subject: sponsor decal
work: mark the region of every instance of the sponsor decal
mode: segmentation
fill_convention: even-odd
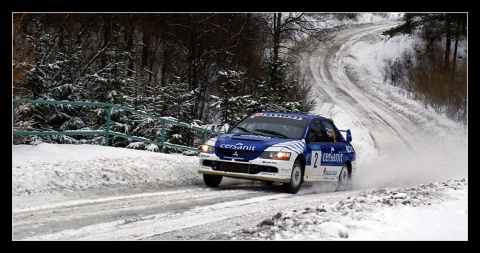
[[[236,144],[222,144],[221,143],[220,148],[232,149],[237,150],[248,150],[253,151],[255,150],[255,146],[251,145],[243,145],[242,143],[238,143]]]
[[[352,147],[348,145],[346,147],[346,151],[350,153],[353,152],[354,152],[353,147]]]
[[[244,158],[240,157],[235,157],[227,156],[222,157],[225,159],[238,160],[244,160]]]
[[[312,150],[320,150],[321,146],[319,145],[311,145]]]
[[[279,114],[267,113],[256,113],[255,116],[273,117],[285,118],[297,120],[302,120],[303,118],[298,116],[286,115]]]
[[[326,175],[336,175],[337,173],[337,171],[332,170],[328,170],[327,171],[326,166],[323,171],[323,174]]]
[[[322,157],[322,161],[325,162],[342,162],[343,160],[343,154],[324,153],[323,153]]]
[[[260,174],[262,175],[266,175],[273,176],[276,174],[274,173],[261,172]]]
[[[262,161],[263,164],[278,164],[276,162],[268,161]]]

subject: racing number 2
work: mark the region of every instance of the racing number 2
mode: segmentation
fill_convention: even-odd
[[[321,151],[312,151],[312,160],[313,168],[316,168],[321,165]]]

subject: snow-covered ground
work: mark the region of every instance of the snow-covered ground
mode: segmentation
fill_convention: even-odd
[[[379,187],[353,192],[342,199],[311,206],[310,208],[280,212],[271,214],[271,219],[259,219],[257,225],[247,229],[236,230],[211,236],[209,240],[377,240],[432,240],[463,241],[468,240],[468,177],[464,177],[406,187]],[[197,185],[204,188],[202,179],[197,173],[197,157],[165,154],[119,148],[87,145],[58,145],[42,143],[36,146],[16,145],[12,147],[12,212],[48,205],[60,205],[66,202],[93,196],[116,196],[123,192],[137,192],[166,189],[170,186],[181,185]],[[321,192],[320,188],[311,186],[302,188],[298,195]],[[55,236],[31,240],[56,240]],[[358,182],[358,189],[363,186]]]

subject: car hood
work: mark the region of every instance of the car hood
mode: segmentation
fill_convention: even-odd
[[[290,149],[292,145],[294,146],[298,146],[298,150],[292,150],[297,153],[301,153],[303,148],[304,144],[303,140],[292,139],[288,138],[280,138],[262,135],[246,134],[225,134],[218,137],[215,143],[215,147],[225,149],[238,150],[251,151],[262,152],[268,148],[273,149],[279,150],[286,147],[286,148]]]

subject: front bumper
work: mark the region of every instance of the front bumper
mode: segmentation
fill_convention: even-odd
[[[199,168],[198,173],[203,174],[207,174],[235,178],[268,181],[287,183],[290,182],[292,165],[290,161],[279,161],[259,158],[248,161],[237,161],[233,159],[221,159],[213,154],[207,154],[201,153],[199,157]]]

